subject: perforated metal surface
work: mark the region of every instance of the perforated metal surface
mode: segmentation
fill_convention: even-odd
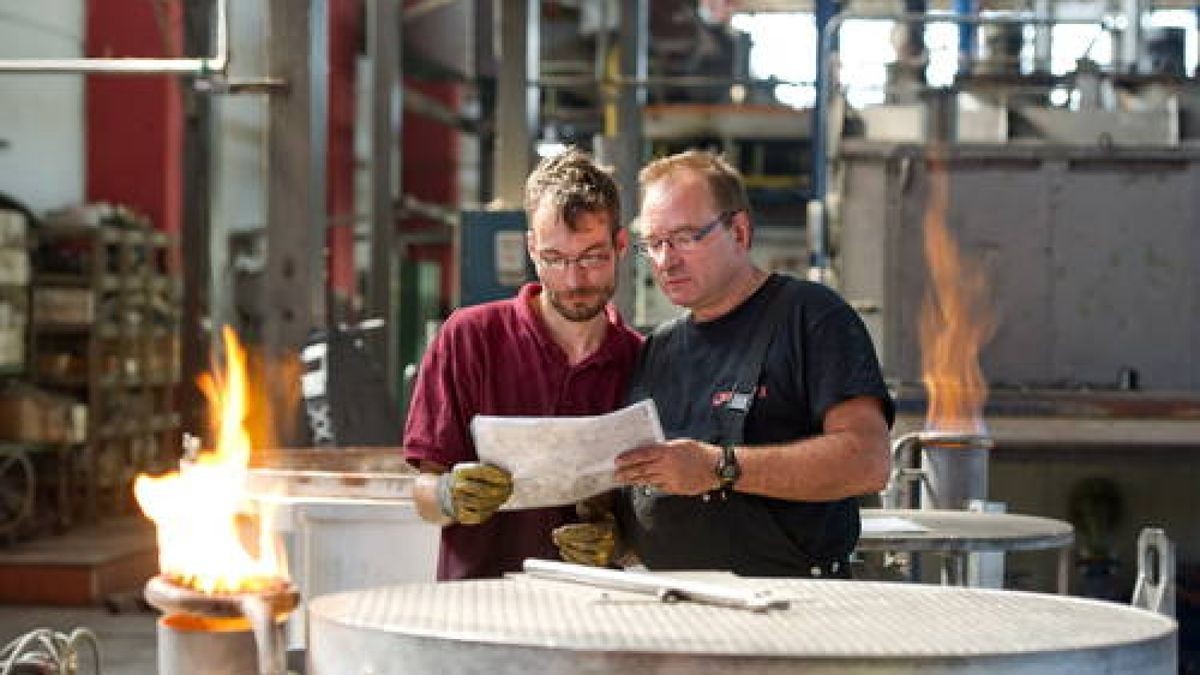
[[[522,672],[529,653],[536,652],[542,663],[553,653],[575,653],[564,662],[580,673],[629,664],[630,657],[670,657],[675,665],[721,664],[724,670],[751,663],[753,670],[772,664],[814,663],[845,672],[847,668],[935,667],[934,672],[967,672],[982,665],[1000,672],[1077,672],[1084,663],[1088,672],[1119,672],[1135,666],[1138,672],[1174,672],[1175,623],[1167,618],[1119,605],[1048,595],[881,583],[792,580],[747,580],[721,575],[720,582],[763,589],[792,600],[791,608],[764,614],[684,603],[667,605],[648,597],[525,578],[505,580],[413,585],[327,596],[310,604],[310,659],[317,674],[335,671],[319,667],[331,650],[368,660],[376,652],[404,653],[415,662],[462,672],[476,672],[467,660],[487,652],[497,672]],[[368,669],[352,667],[341,672],[395,672],[372,660]],[[498,652],[507,655],[499,664],[493,658]]]

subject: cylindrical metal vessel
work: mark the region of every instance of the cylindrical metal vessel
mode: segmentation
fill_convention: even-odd
[[[893,443],[893,474],[881,496],[885,508],[967,509],[971,500],[986,500],[988,491],[988,470],[989,452],[993,445],[991,437],[977,433],[932,431],[926,430],[903,435]],[[914,482],[920,482],[919,494],[915,489]]]
[[[186,675],[197,673],[256,673],[260,675],[286,675],[286,660],[282,623],[299,602],[299,592],[284,578],[269,579],[262,589],[237,593],[205,593],[185,585],[165,575],[158,575],[147,582],[144,593],[148,602],[166,613],[159,625],[159,672]],[[239,651],[246,654],[254,664],[248,669],[234,668],[234,662],[241,659]],[[212,671],[205,664],[210,658],[221,667]],[[241,632],[251,636],[248,645],[242,642]]]
[[[252,675],[258,672],[258,654],[253,630],[245,619],[215,619],[183,614],[161,616],[157,623],[157,662],[159,675]]]
[[[1174,674],[1176,670],[1176,624],[1167,617],[1122,605],[1054,595],[922,585],[798,579],[748,579],[710,573],[672,576],[699,579],[790,601],[789,608],[759,612],[685,602],[666,603],[632,593],[526,578],[407,585],[328,595],[310,601],[308,675],[437,673],[441,674],[524,675],[531,673],[605,673],[646,672],[658,674],[815,673],[821,675],[897,673],[1037,675],[1092,673]]]
[[[925,439],[922,443],[922,465],[926,478],[922,483],[921,502],[923,508],[950,509],[967,509],[971,500],[986,500],[988,489],[988,468],[989,448],[978,445],[945,445]]]

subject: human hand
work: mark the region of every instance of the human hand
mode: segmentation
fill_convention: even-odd
[[[719,485],[715,470],[722,451],[719,446],[690,439],[676,439],[662,443],[640,447],[623,453],[616,458],[616,479],[625,485],[647,485],[671,494],[696,495],[715,489]]]
[[[489,519],[512,494],[513,486],[511,474],[493,465],[474,462],[456,464],[450,471],[438,476],[438,501],[442,514],[461,524],[479,524]]]
[[[604,513],[600,520],[560,526],[552,531],[552,540],[559,550],[561,558],[567,562],[598,567],[608,567],[616,557],[618,540],[616,523],[613,513]]]

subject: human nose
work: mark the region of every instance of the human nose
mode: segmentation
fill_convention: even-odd
[[[647,256],[654,265],[658,266],[665,266],[669,257],[677,257],[678,252],[675,246],[670,240],[665,239],[658,242],[652,247],[647,247]]]
[[[578,280],[587,274],[588,270],[581,265],[578,260],[572,259],[567,261],[566,265],[562,272],[563,277],[571,284],[576,284]]]

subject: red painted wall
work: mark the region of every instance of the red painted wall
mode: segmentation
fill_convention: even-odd
[[[459,152],[457,131],[445,124],[420,115],[405,112],[403,116],[403,139],[402,182],[404,192],[431,203],[454,206],[459,203],[457,172]],[[456,292],[458,274],[456,257],[450,244],[411,246],[407,254],[415,261],[434,261],[440,263],[442,276],[441,284],[443,304],[449,305]],[[460,96],[457,85],[452,83],[435,83],[406,80],[406,86],[416,89],[453,110],[458,110]],[[403,220],[401,230],[417,231],[437,224],[424,219],[415,218]]]
[[[156,228],[178,234],[182,224],[182,177],[183,117],[179,82],[175,77],[88,75],[85,86],[86,134],[86,198],[90,201],[106,201],[126,204],[149,216]],[[180,3],[136,2],[113,2],[109,0],[87,0],[85,55],[96,57],[159,57],[180,55],[182,40],[182,16]]]

